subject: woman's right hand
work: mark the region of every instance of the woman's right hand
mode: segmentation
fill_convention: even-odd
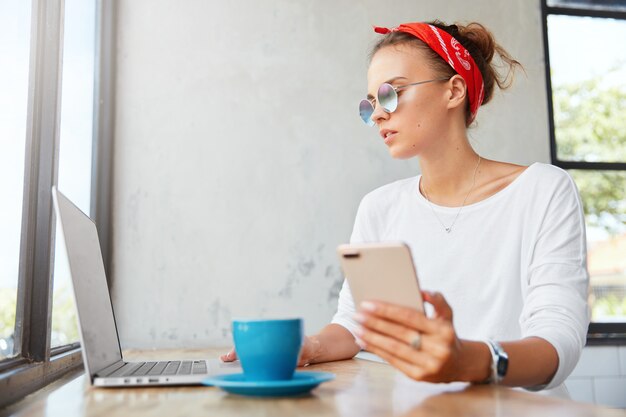
[[[319,353],[320,349],[320,343],[316,336],[305,336],[301,350],[299,360],[297,366],[306,366],[313,362],[315,358]],[[236,352],[233,347],[229,352],[219,357],[224,362],[232,362],[238,359]]]
[[[305,336],[301,350],[299,360],[297,366],[307,366],[315,361],[315,359],[319,356],[321,349],[321,345],[319,340],[317,336]]]

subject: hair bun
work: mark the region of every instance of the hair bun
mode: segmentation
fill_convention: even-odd
[[[483,103],[484,105],[492,99],[495,84],[501,89],[506,89],[512,84],[514,72],[517,66],[523,69],[520,63],[511,57],[506,50],[497,43],[493,35],[486,27],[481,24],[476,22],[472,22],[466,25],[456,23],[452,25],[447,25],[439,20],[429,23],[447,32],[455,38],[469,51],[480,70],[485,87],[485,91]],[[503,65],[494,65],[492,62],[497,53]],[[504,69],[503,74],[498,70]]]
[[[457,29],[459,36],[474,44],[482,57],[486,63],[491,63],[497,48],[497,45],[494,37],[491,32],[479,23],[473,22],[465,26],[452,25]]]

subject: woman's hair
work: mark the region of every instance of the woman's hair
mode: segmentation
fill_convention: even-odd
[[[479,23],[473,22],[466,25],[454,24],[449,26],[438,20],[426,23],[435,26],[451,35],[468,50],[480,70],[484,84],[484,98],[482,104],[488,103],[492,98],[495,84],[501,89],[506,89],[512,84],[514,72],[517,67],[523,68],[519,62],[511,57],[504,48],[497,44],[491,32]],[[427,54],[431,68],[443,77],[456,75],[454,69],[426,44],[418,38],[405,32],[395,31],[385,35],[374,45],[369,56],[371,60],[378,50],[388,46],[409,45],[417,47]],[[503,74],[498,71],[500,66],[492,62],[497,52],[506,70]],[[471,117],[468,100],[466,110],[466,125],[470,123]]]

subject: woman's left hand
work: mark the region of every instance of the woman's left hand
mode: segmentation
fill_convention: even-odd
[[[457,336],[453,326],[453,316],[452,309],[440,293],[423,292],[424,301],[433,305],[435,312],[434,318],[428,318],[423,312],[413,309],[376,301],[362,303],[355,318],[363,326],[356,332],[366,350],[378,355],[408,376],[416,380],[432,382],[448,382],[461,380],[462,367],[461,358],[462,342]]]

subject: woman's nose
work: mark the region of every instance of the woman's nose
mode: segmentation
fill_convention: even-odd
[[[389,113],[385,111],[378,101],[377,101],[372,114],[371,118],[376,124],[380,123],[380,121],[389,119]]]

